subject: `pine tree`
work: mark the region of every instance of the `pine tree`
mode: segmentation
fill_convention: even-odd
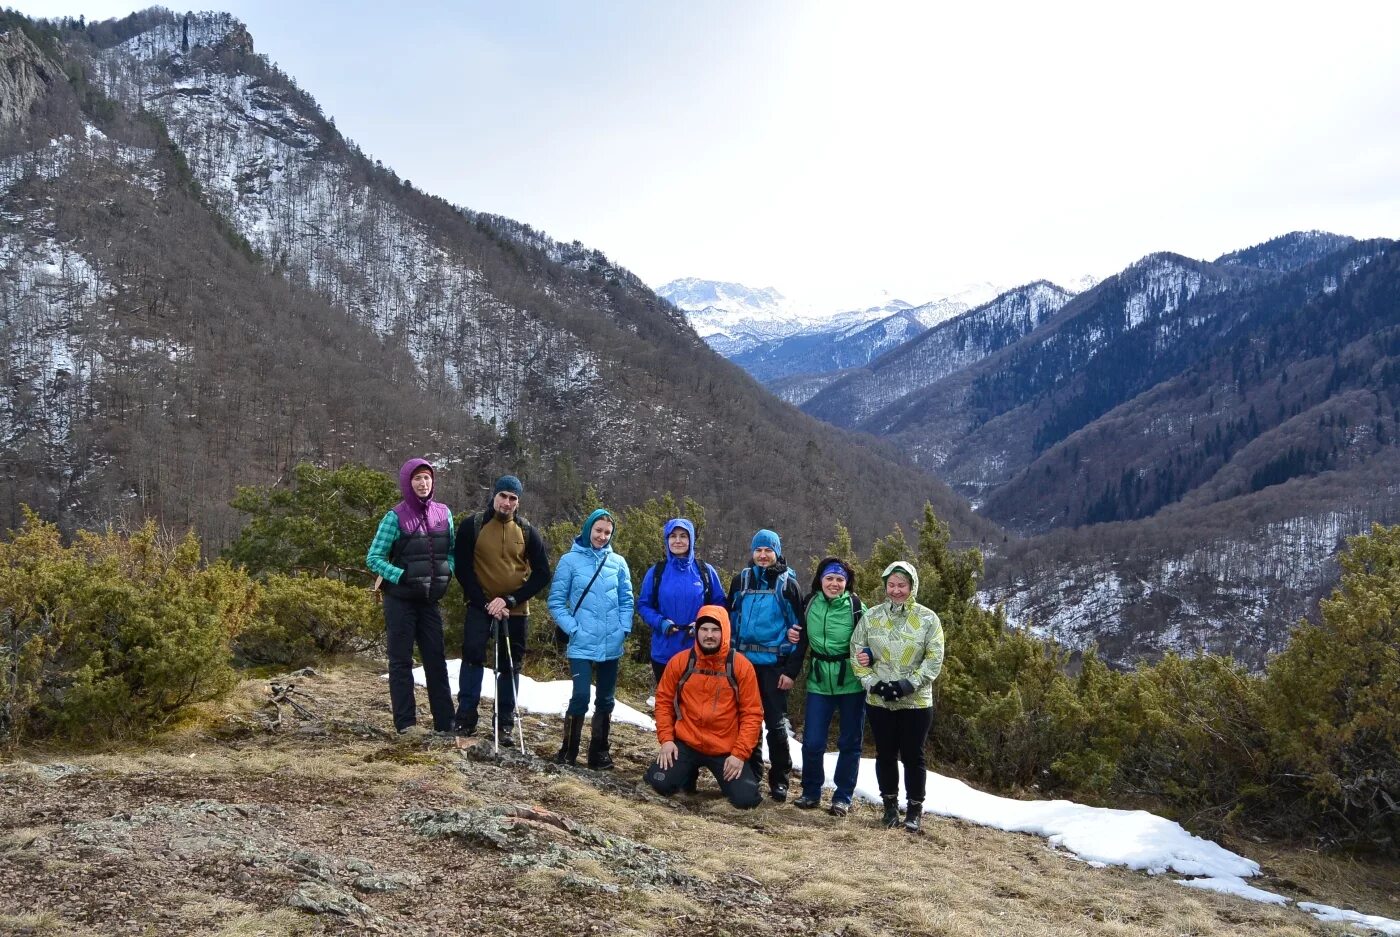
[[[1323,809],[1337,837],[1365,841],[1393,852],[1400,848],[1400,527],[1373,526],[1370,534],[1351,538],[1348,551],[1340,558],[1343,574],[1337,590],[1320,604],[1321,621],[1300,623],[1288,647],[1269,664],[1267,691],[1275,749],[1288,770]]]

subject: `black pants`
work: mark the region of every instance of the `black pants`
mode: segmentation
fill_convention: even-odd
[[[876,749],[875,767],[877,780],[882,798],[898,797],[899,784],[899,764],[903,764],[905,789],[908,800],[923,803],[926,789],[926,761],[924,748],[933,720],[932,707],[925,708],[892,710],[869,703],[866,711]]]
[[[416,715],[413,671],[414,667],[413,650],[416,641],[424,664],[428,698],[435,729],[439,731],[451,731],[453,717],[452,700],[446,668],[442,618],[437,603],[398,598],[387,594],[383,597],[389,664],[389,690],[395,729],[401,731],[417,723]]]
[[[527,616],[512,616],[502,620],[494,619],[481,609],[469,606],[465,615],[457,715],[457,722],[472,728],[476,725],[488,641],[494,636],[495,670],[500,676],[495,711],[500,717],[498,723],[503,730],[509,727],[513,718],[516,694],[526,646]]]
[[[675,741],[678,752],[676,760],[669,769],[662,769],[655,760],[645,773],[645,781],[659,793],[668,796],[677,792],[702,768],[708,768],[716,778],[723,793],[735,808],[746,809],[756,807],[762,800],[758,787],[758,779],[749,763],[745,763],[739,777],[732,781],[725,781],[723,774],[726,755],[709,756],[704,754],[679,741]]]
[[[792,768],[789,740],[790,726],[787,713],[788,691],[778,689],[777,682],[781,674],[780,666],[775,665],[754,665],[763,708],[769,757],[769,786],[771,790],[779,786],[786,787]],[[761,776],[761,757],[760,750],[757,746],[749,762],[755,767],[755,776]]]

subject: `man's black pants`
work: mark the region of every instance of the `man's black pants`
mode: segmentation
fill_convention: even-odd
[[[677,740],[675,744],[678,750],[676,759],[669,769],[662,769],[656,761],[648,768],[645,777],[647,783],[660,794],[669,796],[677,792],[704,767],[711,771],[719,783],[721,790],[734,807],[744,809],[756,807],[762,800],[757,780],[750,763],[746,762],[738,778],[732,781],[725,781],[723,774],[726,755],[706,755]]]
[[[495,635],[495,670],[500,677],[495,710],[499,717],[501,731],[508,731],[512,723],[520,674],[525,652],[528,616],[512,616],[502,620],[494,619],[482,609],[469,606],[465,617],[461,667],[459,673],[459,686],[457,720],[461,726],[475,729],[488,642]]]

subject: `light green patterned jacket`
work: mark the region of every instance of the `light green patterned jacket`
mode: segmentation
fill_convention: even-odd
[[[867,690],[877,682],[907,679],[916,687],[912,694],[891,702],[867,692],[866,704],[887,709],[914,709],[931,707],[933,703],[933,682],[941,672],[944,656],[944,632],[937,613],[915,602],[919,586],[918,573],[911,564],[897,561],[886,568],[881,578],[887,578],[892,571],[899,570],[911,577],[913,585],[910,599],[901,607],[893,607],[888,600],[868,609],[852,633],[851,652],[854,673]],[[872,656],[872,665],[864,668],[855,660],[860,651],[868,646]]]

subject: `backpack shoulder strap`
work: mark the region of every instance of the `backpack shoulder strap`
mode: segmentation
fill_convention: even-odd
[[[659,610],[659,591],[661,583],[661,578],[666,562],[665,558],[656,562],[650,569],[649,574],[652,579],[652,596],[658,610]]]
[[[678,680],[674,693],[673,704],[675,721],[680,722],[682,717],[681,708],[682,691],[685,684],[696,669],[697,657],[694,645],[689,650],[686,666],[681,676]]]
[[[740,707],[740,697],[738,685],[734,670],[735,652],[732,641],[726,657],[725,672],[726,678],[734,695],[735,700],[736,714]]]
[[[713,580],[717,575],[709,564],[697,559],[699,567],[702,581],[703,597],[702,605],[708,605],[713,604]]]

